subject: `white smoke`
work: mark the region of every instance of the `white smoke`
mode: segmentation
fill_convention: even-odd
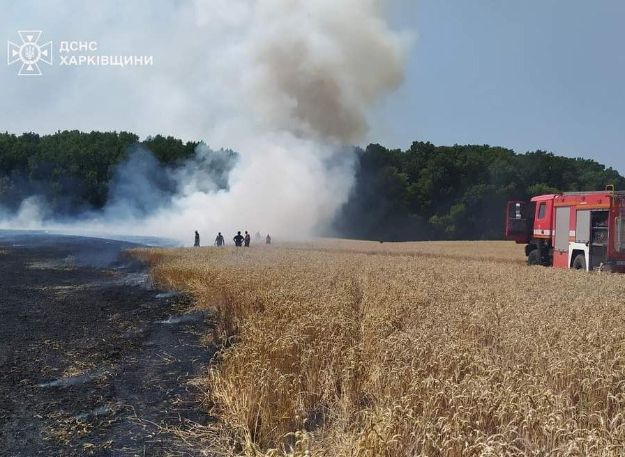
[[[62,69],[56,68],[57,94],[38,106],[35,126],[24,119],[20,130],[53,131],[57,129],[133,130],[141,134],[171,133],[190,139],[204,139],[210,146],[230,148],[240,153],[240,158],[230,175],[228,190],[219,190],[201,168],[187,167],[178,174],[178,195],[146,217],[124,204],[124,195],[152,192],[140,170],[134,165],[121,173],[136,173],[138,177],[123,182],[135,184],[117,191],[105,210],[77,224],[45,223],[45,227],[69,231],[165,236],[189,242],[195,229],[208,236],[220,231],[228,235],[236,230],[259,231],[283,238],[303,238],[326,225],[346,199],[353,180],[353,158],[341,146],[364,139],[367,111],[384,93],[397,87],[403,79],[404,35],[392,31],[384,20],[384,0],[197,0],[188,1],[78,2],[15,2],[12,13],[17,17],[31,6],[31,13],[55,24],[58,33],[70,30],[81,39],[96,39],[112,49],[133,43],[133,48],[155,56],[155,68],[127,69],[120,75],[80,71],[80,78],[66,79]],[[19,216],[3,226],[38,226],[32,200]],[[7,31],[22,26],[4,19],[2,23]],[[10,129],[18,120],[0,115]],[[19,90],[8,102],[17,106]]]

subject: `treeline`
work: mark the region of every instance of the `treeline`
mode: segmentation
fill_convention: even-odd
[[[194,155],[199,142],[183,142],[178,139],[159,135],[140,141],[136,134],[125,132],[96,132],[62,131],[54,134],[41,136],[34,133],[28,133],[18,136],[6,133],[0,135],[0,207],[14,212],[25,198],[35,195],[44,198],[50,212],[59,216],[71,216],[86,211],[101,209],[110,198],[110,185],[119,166],[135,152],[139,150],[151,151],[151,154],[162,167],[176,168]],[[175,183],[166,179],[152,180],[163,189],[156,189],[162,193],[175,193]]]
[[[554,192],[604,189],[607,184],[614,184],[619,189],[625,189],[625,179],[619,173],[592,160],[561,157],[544,151],[516,154],[511,150],[498,147],[472,145],[444,147],[416,141],[407,151],[391,150],[376,144],[355,151],[358,157],[355,184],[348,201],[337,215],[328,233],[344,237],[390,241],[432,239],[497,239],[502,237],[505,202],[511,199],[527,199],[535,195]],[[137,135],[126,132],[92,132],[64,131],[42,136],[32,133],[20,135],[0,134],[0,209],[16,211],[25,198],[35,195],[44,198],[50,212],[57,216],[75,215],[102,208],[129,186],[119,184],[119,180],[134,181],[133,170],[141,168],[141,174],[152,178],[146,187],[161,197],[175,194],[177,182],[171,171],[183,167],[201,167],[203,174],[219,188],[227,188],[228,175],[237,155],[231,151],[212,151],[202,144],[159,135],[141,141]],[[132,152],[143,151],[150,156],[148,162]],[[154,204],[139,202],[136,206],[148,209]],[[120,175],[119,170],[123,164],[125,172]],[[205,151],[198,158],[198,149]]]
[[[355,186],[349,200],[337,217],[334,226],[335,232],[344,237],[390,241],[432,239],[499,239],[503,236],[506,201],[514,199],[524,200],[540,194],[570,191],[601,190],[613,183],[617,189],[625,189],[625,179],[616,171],[592,160],[561,157],[544,151],[517,154],[508,149],[484,145],[450,146],[436,146],[428,142],[414,142],[408,151],[393,150],[374,144],[359,152],[358,168]]]

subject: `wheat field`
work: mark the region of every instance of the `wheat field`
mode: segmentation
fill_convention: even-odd
[[[225,344],[219,358],[205,376],[206,404],[219,419],[226,455],[267,456],[610,456],[625,455],[625,276],[524,266],[523,247],[504,242],[394,243],[319,240],[308,243],[246,248],[152,249],[134,252],[149,263],[156,283],[192,294],[198,306],[214,308],[218,322],[217,337]]]

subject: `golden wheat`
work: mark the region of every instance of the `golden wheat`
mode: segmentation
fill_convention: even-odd
[[[625,276],[587,273],[523,266],[522,246],[495,242],[382,244],[331,240],[247,249],[211,249],[145,250],[134,253],[151,262],[156,282],[191,293],[199,305],[215,308],[220,339],[229,343],[206,379],[211,404],[235,442],[229,452],[250,455],[390,456],[571,455],[625,456]]]

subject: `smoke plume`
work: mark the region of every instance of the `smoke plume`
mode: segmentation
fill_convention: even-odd
[[[154,54],[155,67],[120,71],[53,68],[34,86],[27,87],[4,74],[0,80],[13,87],[7,103],[16,107],[25,95],[49,94],[38,99],[37,116],[30,116],[30,107],[16,117],[0,113],[0,120],[11,130],[48,132],[60,129],[134,130],[142,135],[162,133],[206,141],[212,148],[231,148],[240,154],[226,177],[212,173],[213,165],[200,145],[193,160],[175,170],[160,170],[147,151],[135,151],[117,170],[106,207],[101,212],[84,214],[79,223],[56,220],[38,208],[36,196],[23,204],[18,216],[4,222],[3,227],[36,226],[68,231],[166,236],[189,243],[195,229],[208,236],[220,231],[229,234],[237,230],[268,233],[277,238],[304,238],[324,227],[347,198],[353,182],[353,155],[345,145],[361,141],[367,130],[366,111],[382,96],[402,83],[405,42],[403,34],[392,31],[386,23],[384,0],[195,0],[184,2],[168,0],[126,2],[30,1],[12,3],[8,16],[0,19],[5,31],[21,27],[21,16],[41,21],[48,39],[97,39],[101,51]],[[174,187],[173,197],[164,195],[161,189]]]

